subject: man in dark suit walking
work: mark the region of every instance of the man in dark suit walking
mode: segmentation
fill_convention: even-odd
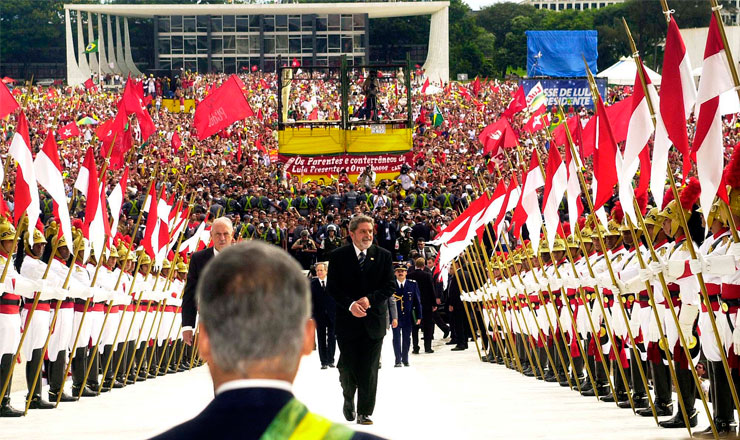
[[[408,273],[408,279],[416,282],[418,286],[420,294],[422,311],[421,326],[423,334],[425,353],[433,353],[432,346],[432,342],[434,331],[435,320],[434,316],[437,311],[437,296],[435,292],[434,280],[432,272],[426,268],[426,263],[424,258],[420,257],[416,259],[414,269]],[[418,326],[413,330],[414,348],[416,349],[418,342]],[[445,324],[443,338],[446,338],[449,333],[449,328]]]
[[[184,290],[182,302],[182,334],[184,343],[188,345],[192,345],[193,339],[193,332],[195,327],[198,308],[196,300],[196,288],[201,274],[207,263],[217,254],[233,243],[233,225],[230,219],[226,217],[220,217],[213,222],[210,232],[213,246],[194,253],[191,257],[186,283]]]
[[[327,271],[327,263],[320,262],[315,265],[316,277],[311,282],[312,314],[314,320],[316,324],[317,342],[318,349],[321,365],[321,369],[334,368],[334,361],[336,345],[335,329],[336,311],[336,305],[334,299],[326,293]]]
[[[373,244],[373,218],[357,214],[349,223],[349,232],[352,243],[337,249],[330,256],[328,280],[327,285],[330,295],[336,300],[336,332],[340,353],[338,366],[344,398],[343,414],[348,421],[355,420],[354,398],[357,390],[357,423],[362,424],[372,424],[370,417],[374,411],[380,353],[386,329],[387,300],[395,292],[395,279],[392,267],[392,258],[389,252]]]
[[[307,407],[293,396],[292,387],[302,356],[310,354],[313,348],[315,326],[310,318],[309,285],[297,262],[279,247],[255,240],[228,248],[218,254],[202,273],[197,289],[200,317],[200,350],[207,363],[213,381],[215,396],[209,405],[196,417],[157,436],[157,440],[206,438],[251,440],[301,438],[370,440],[379,439],[374,435],[354,432],[345,425],[337,424],[309,411]]]

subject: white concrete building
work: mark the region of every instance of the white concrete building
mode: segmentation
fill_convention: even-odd
[[[154,69],[168,70],[187,69],[200,71],[232,73],[257,66],[264,71],[274,71],[278,56],[291,60],[296,58],[304,65],[339,65],[342,54],[347,56],[350,64],[368,64],[370,19],[422,15],[431,15],[427,58],[423,66],[427,77],[449,81],[449,31],[448,17],[449,1],[420,2],[315,3],[187,5],[147,4],[119,4],[111,5],[89,4],[65,4],[67,82],[72,85],[80,84],[100,69],[101,73],[140,74],[130,52],[128,17],[151,18],[154,26]],[[86,45],[98,39],[98,53],[84,54]],[[83,30],[83,23],[87,23],[87,38]],[[73,21],[76,25],[76,38],[73,34]]]

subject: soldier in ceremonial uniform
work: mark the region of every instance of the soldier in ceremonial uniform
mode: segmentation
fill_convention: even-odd
[[[92,397],[97,396],[96,389],[92,389],[83,382],[89,360],[88,346],[92,336],[92,326],[90,316],[82,317],[88,314],[94,305],[93,292],[91,285],[92,278],[84,264],[82,252],[77,252],[73,265],[68,295],[74,298],[74,322],[73,331],[69,343],[69,349],[73,355],[71,368],[73,379],[73,396],[80,396],[80,390],[83,397]],[[80,250],[84,246],[82,232],[79,228],[73,228],[74,248]]]
[[[56,407],[43,399],[41,395],[41,371],[39,367],[43,360],[46,338],[50,330],[49,326],[51,322],[51,304],[56,302],[41,296],[34,309],[33,309],[34,297],[35,292],[29,292],[32,293],[24,298],[23,310],[21,314],[21,321],[28,329],[22,350],[23,358],[27,360],[26,365],[26,379],[29,393],[32,397],[29,409],[52,409]],[[40,260],[46,241],[45,237],[38,229],[34,228],[33,235],[33,246],[29,246],[27,230],[17,245],[25,250],[20,269],[20,276],[29,280],[43,280],[47,265]],[[42,290],[47,285],[39,285],[39,296]],[[33,314],[29,323],[28,317],[32,308]],[[16,281],[16,289],[21,286]],[[32,384],[36,377],[36,384]]]
[[[102,331],[99,347],[101,369],[113,351],[111,364],[103,375],[104,380],[101,392],[106,392],[113,388],[122,388],[124,383],[113,379],[113,370],[115,363],[123,353],[125,347],[120,342],[121,338],[119,330],[118,342],[113,340],[121,322],[123,311],[128,298],[121,290],[121,285],[123,281],[123,272],[116,266],[120,256],[116,247],[111,246],[108,257],[103,264],[98,275],[99,285],[109,293],[112,304],[106,323]],[[114,351],[114,342],[116,346]]]
[[[6,277],[0,296],[0,388],[7,382],[12,382],[11,371],[11,365],[20,340],[20,334],[21,322],[20,313],[21,297],[15,292],[13,280],[17,272],[10,263]],[[0,264],[4,267],[7,263],[12,247],[15,236],[15,227],[3,217],[0,220]],[[15,409],[10,405],[10,386],[8,386],[5,395],[1,396],[0,407],[0,417],[21,417],[24,413]]]
[[[700,353],[696,322],[699,314],[700,296],[700,288],[697,278],[684,268],[689,265],[690,255],[687,240],[701,239],[703,234],[700,215],[694,207],[700,192],[698,180],[690,178],[688,186],[681,191],[679,200],[671,200],[663,211],[664,220],[663,230],[675,240],[668,253],[666,267],[662,271],[668,275],[668,290],[678,316],[678,328],[672,319],[666,319],[666,331],[669,347],[672,351],[678,383],[691,428],[696,426],[698,412],[695,408],[697,388],[690,369],[696,364]],[[660,426],[667,428],[685,428],[685,422],[680,410],[673,418],[660,422]],[[678,332],[679,328],[683,332],[692,360],[687,359],[681,344]],[[683,210],[690,229],[686,231],[681,225],[679,208]],[[692,236],[692,226],[696,229],[698,238]],[[695,250],[700,247],[694,242]]]
[[[422,317],[420,294],[416,281],[407,279],[407,268],[404,263],[396,263],[394,270],[396,278],[396,288],[393,296],[398,315],[398,325],[392,329],[393,333],[393,343],[395,358],[395,367],[409,366],[409,360],[408,356],[411,342],[411,333],[413,325],[419,325]]]

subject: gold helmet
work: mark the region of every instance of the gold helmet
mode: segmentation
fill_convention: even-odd
[[[57,235],[59,229],[59,225],[56,221],[52,221],[49,225],[45,227],[44,235],[48,242],[52,242],[53,238]]]
[[[115,246],[111,246],[109,250],[109,253],[108,258],[119,258],[119,254]]]
[[[621,236],[622,234],[620,228],[620,224],[618,223],[614,220],[610,220],[607,225],[606,232],[603,236]]]
[[[680,192],[678,200],[671,200],[665,207],[662,214],[667,219],[671,219],[671,227],[670,236],[673,237],[676,235],[678,229],[681,225],[680,221],[682,215],[680,210],[683,210],[683,215],[687,221],[691,215],[691,210],[698,200],[701,190],[700,184],[698,179],[691,177],[684,188]]]
[[[565,251],[566,249],[566,242],[560,237],[556,237],[552,248],[552,252]]]
[[[187,265],[183,262],[179,262],[176,266],[176,271],[179,273],[187,273],[188,269]]]
[[[540,242],[540,244],[538,250],[538,254],[541,255],[550,252],[547,241],[544,237]]]
[[[729,207],[733,215],[740,216],[740,188],[733,188],[729,193]]]
[[[607,230],[600,222],[598,225],[598,229],[594,229],[591,234],[591,235],[592,240],[598,240],[599,234],[600,232],[602,236],[607,236],[608,231]]]
[[[711,226],[715,220],[721,222],[724,226],[728,226],[730,222],[727,214],[727,210],[722,206],[722,201],[718,198],[716,198],[710,209],[710,211],[707,217],[707,227],[711,227]]]
[[[580,243],[576,236],[575,235],[571,235],[567,238],[566,242],[568,247],[571,248],[580,248]]]
[[[649,210],[647,214],[644,218],[645,225],[651,225],[658,228],[662,227],[663,219],[662,212],[656,207],[654,207]]]
[[[33,245],[40,244],[46,244],[47,241],[42,233],[36,228],[34,228],[33,233]],[[28,230],[25,230],[23,240],[25,251],[28,255],[33,254],[29,245],[28,241]]]
[[[14,240],[15,238],[16,230],[12,223],[8,221],[5,217],[0,217],[0,241],[9,240]]]
[[[592,235],[594,233],[592,229],[588,227],[586,227],[581,230],[581,239],[582,243],[586,244],[587,243],[593,243]]]
[[[142,251],[140,255],[138,256],[140,265],[142,266],[151,264],[151,259],[148,255],[147,253]]]
[[[665,219],[671,220],[671,228],[670,233],[671,237],[675,236],[680,225],[680,215],[679,211],[680,206],[676,200],[671,200],[666,206],[661,213],[661,216]]]
[[[171,267],[171,263],[169,259],[165,258],[162,265],[162,269],[170,269]]]

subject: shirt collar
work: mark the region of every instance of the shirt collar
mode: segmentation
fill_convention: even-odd
[[[219,251],[215,248],[215,247],[214,245],[213,250],[214,256],[218,255],[221,252]]]
[[[353,242],[352,245],[354,249],[357,258],[358,257],[359,259],[359,254],[363,251],[358,248]],[[366,256],[367,256],[368,250],[370,249],[367,249],[364,251]]]
[[[215,394],[218,395],[225,392],[238,389],[253,388],[271,388],[284,390],[292,393],[292,384],[286,381],[271,379],[238,379],[222,383],[216,390]]]

